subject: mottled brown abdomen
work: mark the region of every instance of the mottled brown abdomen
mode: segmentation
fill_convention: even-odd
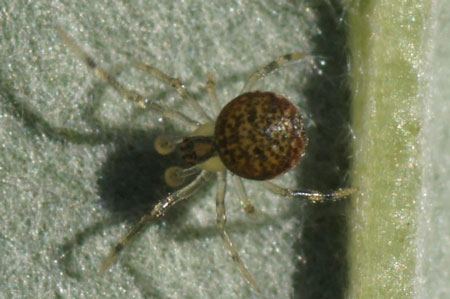
[[[254,91],[242,94],[231,101],[221,111],[216,122],[215,129],[216,148],[223,163],[230,171],[244,178],[255,180],[267,180],[275,177],[287,171],[296,165],[305,152],[307,140],[301,115],[298,109],[284,97],[271,92]]]

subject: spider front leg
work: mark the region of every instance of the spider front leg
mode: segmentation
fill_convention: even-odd
[[[315,191],[297,190],[293,190],[288,188],[284,188],[278,185],[271,182],[264,182],[264,187],[273,193],[287,198],[305,198],[315,203],[323,201],[334,201],[343,198],[347,197],[357,192],[357,190],[353,188],[347,188],[339,189],[333,192],[329,193],[322,193]]]
[[[241,259],[236,248],[233,244],[225,228],[227,220],[226,213],[225,205],[226,183],[226,171],[218,172],[218,182],[216,202],[217,225],[220,234],[225,246],[233,261],[236,265],[240,271],[243,276],[253,288],[258,292],[260,291],[259,287],[256,282],[252,275],[244,263]]]
[[[172,87],[177,91],[181,98],[187,102],[191,107],[200,117],[202,122],[206,122],[211,121],[211,119],[187,89],[180,79],[171,77],[169,76],[159,69],[155,67],[139,62],[134,61],[132,64],[135,68],[149,73],[162,82]]]
[[[202,171],[191,183],[160,201],[154,206],[152,210],[145,214],[121,239],[113,248],[107,257],[103,262],[99,271],[103,274],[111,265],[115,261],[122,250],[131,243],[131,242],[142,229],[146,227],[149,223],[162,217],[168,209],[177,203],[192,196],[210,180],[214,173]]]
[[[306,53],[296,52],[288,54],[278,57],[274,60],[261,68],[257,70],[251,75],[249,77],[240,94],[250,91],[258,80],[272,72],[284,66],[288,63],[292,61],[298,60],[306,56]]]
[[[103,68],[96,63],[93,57],[92,57],[80,46],[76,42],[76,41],[63,30],[57,26],[56,30],[58,34],[64,42],[69,48],[89,69],[93,71],[98,78],[112,86],[114,89],[128,100],[136,102],[141,106],[145,107],[145,99],[135,91],[129,90],[127,89],[118,82],[113,75]]]
[[[80,46],[76,42],[76,41],[63,30],[57,26],[56,30],[58,34],[71,51],[94,73],[96,77],[110,85],[117,92],[127,100],[137,103],[141,108],[145,108],[169,118],[183,126],[193,127],[198,125],[198,122],[191,119],[182,113],[159,104],[153,102],[149,103],[151,101],[136,91],[128,89],[119,82],[118,82],[113,74],[97,64],[93,57],[92,57]]]

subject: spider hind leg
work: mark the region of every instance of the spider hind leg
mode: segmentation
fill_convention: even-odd
[[[225,205],[226,181],[226,172],[218,172],[218,181],[216,202],[217,224],[218,229],[225,246],[233,261],[240,271],[242,275],[252,287],[255,291],[260,292],[260,288],[245,264],[240,257],[238,252],[231,239],[229,235],[225,229],[227,220]]]
[[[202,171],[193,181],[184,187],[166,197],[159,202],[136,223],[131,228],[112,249],[105,260],[103,262],[100,268],[100,273],[103,273],[112,265],[124,248],[128,246],[142,230],[144,228],[151,222],[161,218],[169,208],[181,201],[190,197],[202,188],[212,177],[213,173],[205,171]]]

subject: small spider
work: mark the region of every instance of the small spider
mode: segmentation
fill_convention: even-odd
[[[134,91],[126,88],[115,79],[114,75],[103,68],[62,29],[56,28],[57,32],[65,43],[97,77],[107,83],[126,99],[135,102],[139,105],[172,120],[180,125],[195,128],[187,137],[181,139],[169,136],[159,136],[155,142],[155,148],[161,155],[166,155],[178,148],[184,160],[192,166],[188,168],[170,167],[165,171],[165,182],[172,187],[180,187],[187,177],[198,174],[190,183],[161,200],[136,223],[120,240],[113,248],[99,269],[103,274],[117,258],[119,253],[126,247],[143,228],[151,222],[162,217],[170,207],[192,196],[217,174],[218,181],[216,200],[217,226],[223,242],[231,257],[243,276],[256,291],[260,290],[257,283],[241,258],[225,228],[227,220],[224,201],[226,192],[227,174],[230,170],[233,184],[245,212],[251,214],[255,212],[255,208],[248,199],[241,178],[263,182],[264,187],[275,194],[289,198],[305,198],[315,202],[326,200],[333,200],[351,195],[355,189],[340,189],[332,193],[287,189],[268,181],[286,172],[298,164],[299,160],[303,157],[308,140],[300,111],[284,97],[269,91],[252,91],[255,84],[261,78],[293,61],[301,60],[307,54],[298,52],[283,55],[254,72],[249,78],[238,96],[232,100],[222,110],[215,94],[216,83],[212,75],[208,75],[206,88],[211,101],[213,110],[218,116],[214,119],[203,110],[179,79],[170,77],[155,67],[138,62],[132,62],[133,67],[149,73],[159,80],[175,89],[183,100],[187,102],[200,118],[199,122],[193,120],[185,114],[156,103]]]

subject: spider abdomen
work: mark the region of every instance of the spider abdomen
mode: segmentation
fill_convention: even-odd
[[[275,177],[287,171],[296,165],[304,154],[307,141],[305,129],[300,112],[292,103],[282,96],[271,92],[254,91],[242,94],[231,101],[222,109],[216,121],[215,130],[216,149],[224,165],[232,172],[241,177],[254,180],[267,180]]]

